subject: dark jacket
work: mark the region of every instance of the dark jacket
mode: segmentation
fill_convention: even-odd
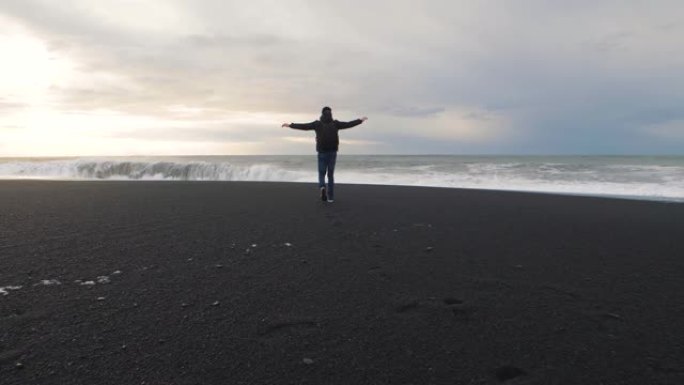
[[[301,123],[291,123],[290,128],[302,130],[315,130],[316,134],[316,148],[317,152],[324,152],[337,151],[339,146],[339,141],[338,130],[350,128],[358,125],[362,123],[362,120],[359,119],[348,122],[342,122],[335,120],[325,123],[319,120],[309,123],[299,124]]]

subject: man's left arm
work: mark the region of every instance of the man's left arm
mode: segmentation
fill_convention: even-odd
[[[367,116],[362,118],[347,122],[337,122],[337,128],[340,129],[345,129],[353,127],[358,125],[362,123],[366,120],[367,120]]]

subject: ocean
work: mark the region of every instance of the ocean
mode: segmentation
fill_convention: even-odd
[[[336,183],[377,184],[522,191],[684,202],[684,156],[431,156],[379,156],[339,155],[335,175]],[[317,179],[316,155],[283,156],[191,156],[169,157],[99,157],[77,158],[0,158],[0,179],[114,180],[219,181],[261,181],[315,183]]]

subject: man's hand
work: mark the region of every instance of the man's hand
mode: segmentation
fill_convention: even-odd
[[[290,123],[283,123],[281,127],[290,127]]]
[[[364,121],[368,120],[368,118],[364,116],[365,117],[360,118],[360,120]]]

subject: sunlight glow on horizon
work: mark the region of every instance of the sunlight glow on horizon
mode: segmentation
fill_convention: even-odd
[[[63,58],[57,58],[49,52],[45,44],[40,40],[23,35],[0,36],[0,79],[0,92],[4,99],[10,98],[14,101],[31,105],[42,104],[49,102],[50,88],[61,83],[69,80],[72,63]]]

